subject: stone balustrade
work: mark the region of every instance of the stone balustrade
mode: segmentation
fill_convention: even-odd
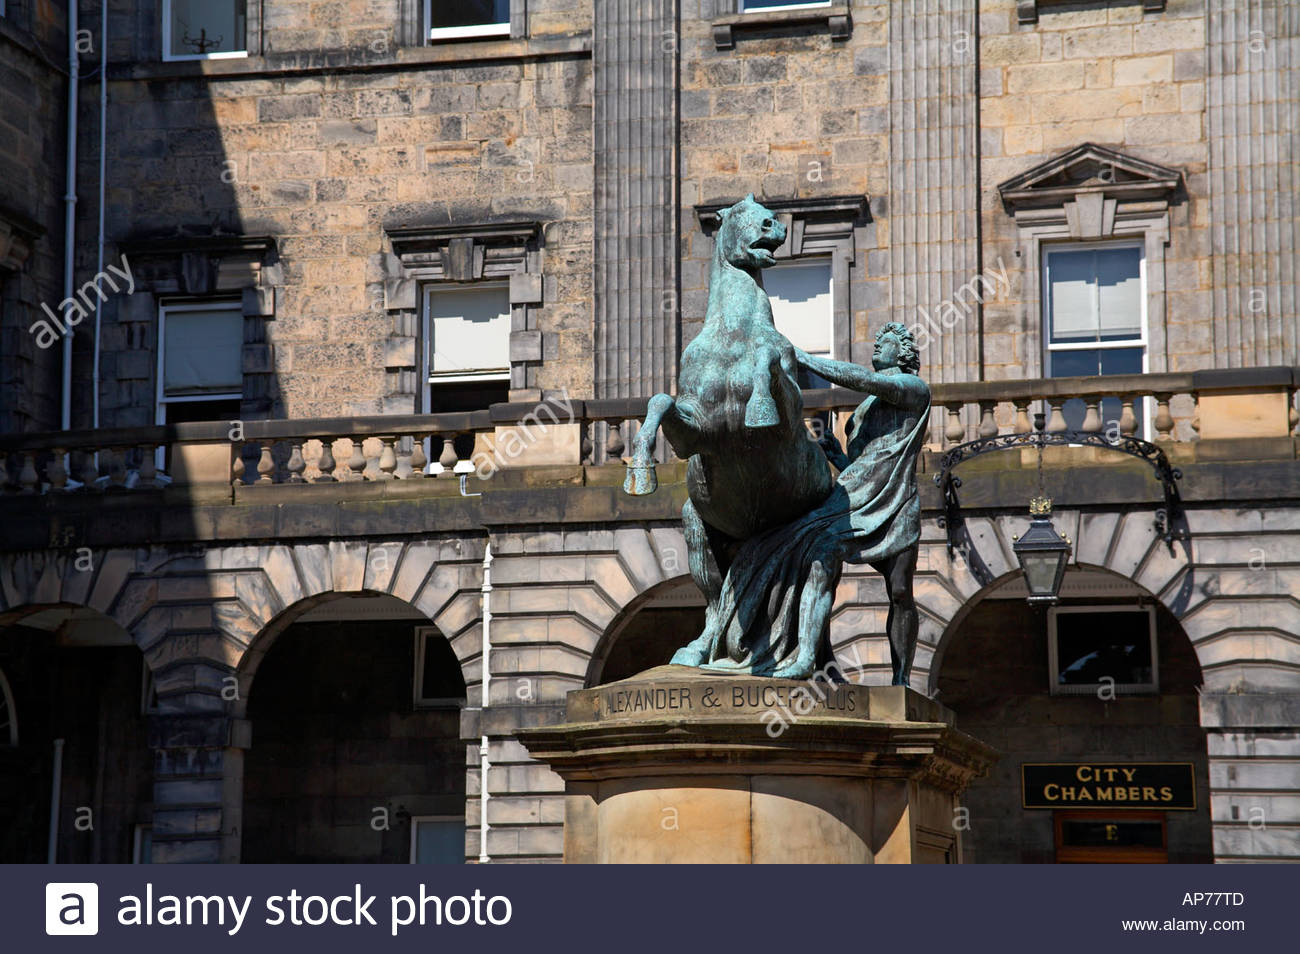
[[[322,419],[185,423],[165,426],[24,434],[0,437],[0,475],[6,495],[147,490],[174,484],[241,488],[280,484],[304,484],[469,477],[485,479],[502,468],[555,465],[599,465],[621,461],[634,438],[647,401],[641,399],[552,400],[538,404],[502,404],[471,412]],[[1092,433],[1115,427],[1120,435],[1142,435],[1165,443],[1242,438],[1290,438],[1300,422],[1296,404],[1300,368],[1274,367],[1177,373],[934,384],[932,388],[935,417],[929,446],[939,449],[979,437],[1030,431],[1035,413],[1044,413],[1048,432],[1066,431],[1068,401],[1082,404],[1081,430]],[[863,395],[836,388],[804,392],[809,428],[840,428]],[[1108,422],[1102,412],[1108,401],[1119,416]],[[1154,434],[1143,434],[1147,420]],[[661,440],[663,455],[672,453]]]

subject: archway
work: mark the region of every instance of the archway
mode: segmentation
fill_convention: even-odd
[[[653,586],[624,609],[609,625],[601,638],[591,659],[585,685],[589,687],[624,679],[650,668],[668,663],[675,651],[699,634],[703,628],[705,599],[689,576],[680,576]]]
[[[94,609],[62,605],[24,606],[0,616],[0,822],[0,862],[45,863],[51,836],[54,842],[53,860],[63,863],[125,863],[147,859],[152,809],[153,761],[147,742],[146,716],[151,704],[151,680],[139,649],[118,623]]]
[[[969,817],[960,819],[967,861],[991,863],[1122,861],[1210,862],[1213,858],[1206,743],[1197,705],[1202,669],[1185,630],[1166,606],[1131,580],[1106,570],[1074,567],[1064,577],[1060,602],[1050,609],[1028,605],[1022,576],[1009,573],[966,604],[950,625],[936,657],[934,684],[938,700],[956,712],[958,728],[999,749],[1002,758],[987,777],[973,783],[962,800]]]
[[[241,859],[246,862],[463,862],[465,853],[465,746],[460,739],[460,711],[466,700],[466,683],[459,663],[447,640],[420,611],[393,596],[365,593],[293,606],[269,625],[240,673],[253,744],[244,757],[243,833]]]

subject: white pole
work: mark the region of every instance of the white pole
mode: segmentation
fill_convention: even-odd
[[[484,718],[490,704],[491,602],[491,564],[493,559],[489,542],[486,547],[483,564],[482,605],[482,689],[480,721]],[[489,789],[488,785],[489,759],[489,738],[484,732],[480,740],[480,843],[479,864],[489,863],[488,840],[489,825],[488,816]]]
[[[50,817],[48,831],[47,864],[55,864],[57,860],[57,854],[59,830],[59,817],[61,809],[61,792],[64,739],[60,738],[53,741],[53,774],[50,807]]]
[[[103,0],[101,7],[100,122],[98,204],[98,238],[97,275],[103,274],[104,268],[106,181],[106,155],[108,32],[108,1]],[[97,295],[93,342],[92,387],[92,428],[99,428],[100,394],[100,370],[102,297]]]
[[[65,301],[73,296],[76,215],[77,113],[78,107],[79,63],[77,47],[78,15],[78,0],[68,0],[68,31],[69,83],[67,115],[67,157],[65,179],[65,196],[64,291]],[[64,430],[71,429],[73,329],[69,323],[63,339],[63,366],[61,386],[61,423]]]

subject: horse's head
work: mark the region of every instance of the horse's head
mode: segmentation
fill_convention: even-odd
[[[774,213],[757,202],[752,193],[739,202],[721,211],[719,227],[716,238],[716,248],[722,259],[739,268],[749,271],[760,269],[776,264],[774,253],[786,239],[786,227],[776,219]]]

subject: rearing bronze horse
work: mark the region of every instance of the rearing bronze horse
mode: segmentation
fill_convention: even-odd
[[[682,511],[692,577],[708,600],[710,625],[734,551],[746,540],[805,514],[827,498],[834,483],[824,455],[805,429],[794,347],[776,328],[760,270],[775,263],[774,251],[784,243],[787,229],[751,195],[721,212],[715,242],[707,310],[703,329],[681,354],[678,397],[660,393],[650,399],[644,423],[634,440],[624,490],[633,496],[653,493],[657,486],[652,450],[660,426],[677,456],[687,459],[688,500]],[[679,652],[672,662],[697,666],[702,660],[696,642]]]

